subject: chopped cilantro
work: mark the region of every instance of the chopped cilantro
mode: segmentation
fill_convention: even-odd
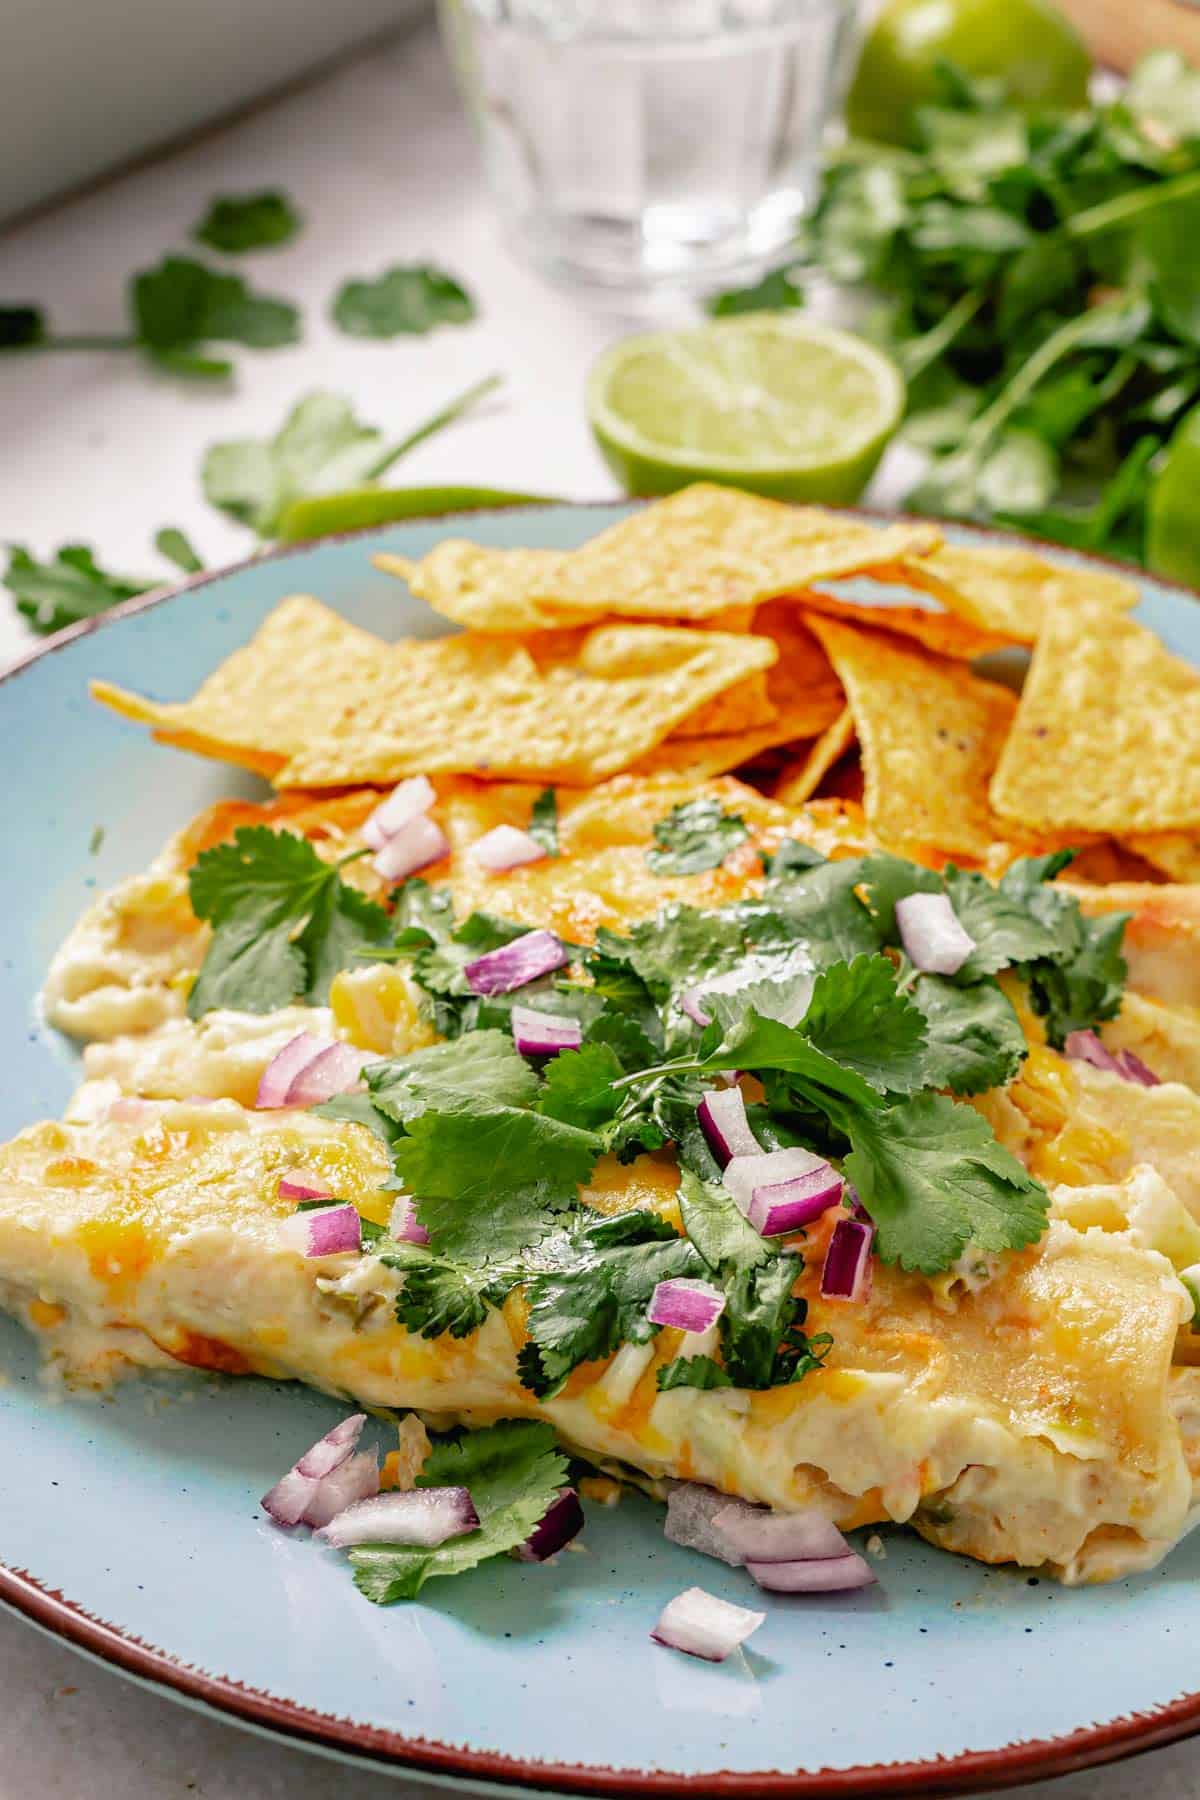
[[[803,941],[815,964],[850,961],[859,954],[873,954],[881,948],[882,934],[868,909],[855,891],[862,881],[862,863],[856,859],[798,866],[791,864],[769,878],[763,901],[785,919],[794,937]]]
[[[1076,899],[1053,885],[1054,878],[1071,859],[1070,853],[1015,862],[1000,882],[1000,892],[1021,902],[1050,934],[1054,948],[1022,962],[1020,971],[1027,981],[1033,1006],[1045,1019],[1048,1038],[1059,1049],[1072,1031],[1091,1028],[1098,1022],[1114,1017],[1120,1008],[1127,967],[1121,948],[1128,914],[1112,914],[1096,919],[1085,918]]]
[[[1016,1076],[1027,1053],[1026,1041],[1015,1011],[997,983],[991,979],[976,981],[965,987],[948,978],[924,974],[913,981],[910,993],[926,1022],[923,1084],[961,1095],[981,1093],[1006,1084]]]
[[[834,963],[818,974],[812,988],[811,1001],[799,1027],[805,1037],[827,1057],[858,1074],[880,1093],[907,1093],[927,1084],[925,1050],[926,1030],[921,1011],[898,989],[896,971],[886,957],[860,955],[850,962]]]
[[[205,565],[185,533],[177,527],[164,527],[157,532],[154,539],[155,547],[162,556],[186,573],[191,574],[201,572]]]
[[[591,1041],[576,1052],[560,1054],[546,1067],[544,1087],[537,1104],[538,1111],[547,1116],[595,1131],[606,1125],[616,1116],[622,1097],[613,1090],[613,1082],[623,1074],[622,1065],[614,1049],[604,1042]]]
[[[689,1357],[679,1357],[658,1368],[656,1380],[659,1393],[681,1388],[708,1390],[732,1387],[733,1383],[728,1373],[710,1357],[703,1355],[694,1355]]]
[[[419,1487],[463,1486],[468,1489],[480,1521],[479,1529],[431,1549],[368,1544],[350,1550],[356,1587],[369,1599],[381,1605],[415,1598],[427,1579],[461,1574],[488,1559],[518,1548],[533,1532],[568,1479],[567,1459],[556,1449],[553,1427],[534,1420],[502,1420],[497,1424],[434,1443],[417,1483]]]
[[[530,836],[542,847],[549,856],[556,857],[559,853],[557,791],[552,787],[547,787],[538,795],[533,803],[528,831]]]
[[[300,230],[301,220],[287,195],[279,190],[268,190],[252,194],[216,197],[192,234],[195,239],[220,252],[234,254],[280,245],[290,240]]]
[[[337,293],[332,310],[335,323],[348,335],[373,338],[391,338],[404,334],[424,334],[440,324],[464,324],[473,320],[477,312],[471,296],[453,277],[429,265],[395,266],[373,280],[356,280],[345,283]]]
[[[514,1047],[510,1038],[499,1030],[482,1030],[459,1041],[439,1043],[416,1050],[405,1057],[389,1059],[371,1065],[364,1071],[372,1103],[388,1117],[405,1127],[427,1110],[469,1110],[475,1106],[527,1108],[538,1097],[539,1079]]]
[[[678,805],[654,827],[655,847],[647,852],[647,863],[659,875],[690,875],[718,867],[729,853],[749,836],[748,828],[740,815],[728,813],[712,797],[702,797]]]
[[[47,635],[101,613],[115,605],[149,590],[154,584],[147,579],[109,574],[99,567],[88,546],[73,544],[61,547],[47,563],[36,560],[23,546],[10,545],[8,567],[3,579],[15,602],[18,611],[38,634]]]
[[[341,879],[336,866],[323,862],[307,841],[295,834],[259,826],[238,828],[233,841],[202,852],[190,872],[189,887],[194,914],[213,925],[213,935],[189,999],[189,1015],[195,1019],[218,1007],[261,1014],[280,1009],[301,998],[314,1005],[325,1002],[333,975],[353,962],[360,951],[386,942],[391,928],[387,913]]]

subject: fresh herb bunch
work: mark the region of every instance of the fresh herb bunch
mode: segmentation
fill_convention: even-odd
[[[1118,100],[1078,113],[1030,113],[1007,104],[1002,89],[943,66],[944,103],[916,112],[917,151],[851,140],[831,161],[816,212],[803,233],[798,267],[873,294],[879,303],[866,329],[900,364],[911,386],[906,438],[933,458],[928,474],[906,503],[914,510],[1006,521],[1067,544],[1143,559],[1146,508],[1159,453],[1186,412],[1200,399],[1200,262],[1193,249],[1200,230],[1200,77],[1174,52],[1162,51],[1145,58]],[[778,283],[759,290],[757,304],[778,305],[792,299]],[[717,297],[713,311],[757,302],[750,294]]]

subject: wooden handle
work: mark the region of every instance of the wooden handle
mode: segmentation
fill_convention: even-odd
[[[1073,19],[1099,64],[1125,72],[1142,56],[1152,49],[1175,48],[1200,65],[1200,10],[1179,0],[1057,0],[1061,7]]]

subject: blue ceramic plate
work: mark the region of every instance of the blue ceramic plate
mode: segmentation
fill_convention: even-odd
[[[279,1533],[260,1517],[257,1496],[343,1409],[298,1387],[190,1376],[127,1381],[112,1400],[47,1399],[25,1334],[0,1324],[0,1599],[77,1646],[192,1703],[349,1756],[479,1784],[604,1794],[837,1795],[958,1791],[1081,1766],[1187,1733],[1200,1723],[1200,1693],[1191,1693],[1200,1534],[1148,1577],[1082,1592],[945,1555],[900,1532],[887,1533],[879,1586],[863,1594],[774,1601],[747,1657],[712,1667],[653,1646],[647,1634],[667,1598],[699,1579],[713,1592],[747,1603],[745,1576],[667,1545],[657,1510],[636,1496],[589,1514],[585,1551],[542,1569],[501,1562],[429,1590],[430,1602],[377,1610],[357,1596],[342,1561]],[[281,597],[303,589],[386,637],[438,626],[368,560],[378,548],[420,557],[448,529],[415,524],[266,558],[125,610],[57,641],[0,685],[0,738],[6,749],[7,852],[0,864],[0,1133],[61,1110],[78,1076],[75,1052],[39,1022],[35,1000],[50,953],[93,893],[146,864],[168,834],[205,804],[248,784],[219,766],[164,748],[87,700],[86,678],[96,676],[177,698],[250,635]],[[469,532],[486,543],[573,546],[623,510],[566,508],[474,517]],[[1176,650],[1200,662],[1200,614],[1189,597],[1146,581],[1142,617]]]

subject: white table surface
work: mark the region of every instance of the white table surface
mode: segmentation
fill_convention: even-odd
[[[57,328],[87,333],[121,328],[124,279],[169,249],[187,249],[187,233],[214,194],[283,185],[306,215],[306,230],[289,246],[236,260],[258,287],[297,300],[305,310],[305,342],[280,352],[239,352],[236,386],[216,391],[160,378],[128,355],[7,358],[0,367],[0,538],[45,555],[67,540],[89,542],[110,569],[170,579],[150,542],[161,525],[182,526],[210,565],[247,555],[253,540],[206,506],[197,483],[202,450],[217,438],[271,433],[301,394],[325,386],[353,396],[365,419],[399,435],[460,388],[495,369],[505,374],[504,393],[468,421],[422,447],[395,472],[397,482],[469,481],[594,499],[615,493],[611,477],[591,442],[582,407],[582,375],[593,355],[630,322],[584,309],[512,261],[501,243],[434,35],[426,29],[246,122],[0,238],[0,301],[46,303]],[[400,1788],[197,1715],[115,1677],[0,1611],[0,1800],[87,1793],[89,1800],[332,1800]],[[327,322],[328,301],[343,279],[426,258],[456,273],[473,289],[481,314],[474,325],[383,345],[345,338]],[[1192,1800],[1200,1795],[1200,1750],[1185,1744],[1111,1768],[1017,1791],[1062,1800]],[[27,630],[0,594],[0,667],[29,644]],[[891,457],[871,496],[885,502],[902,494],[908,471]],[[413,1800],[445,1790],[403,1785]]]

